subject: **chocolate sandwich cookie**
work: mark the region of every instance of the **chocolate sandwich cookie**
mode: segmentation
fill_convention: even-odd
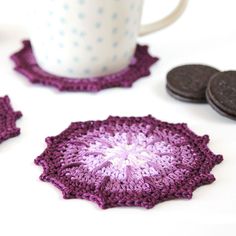
[[[184,101],[188,102],[201,103],[206,103],[206,91],[207,85],[211,77],[220,72],[218,70],[210,66],[193,64],[194,65],[185,65],[177,67],[171,70],[167,75],[167,90],[169,94],[178,99]]]
[[[209,82],[206,93],[206,96],[209,104],[218,112],[222,115],[232,119],[236,120],[236,71],[225,71],[227,72],[223,72],[216,74],[218,75],[213,76]]]

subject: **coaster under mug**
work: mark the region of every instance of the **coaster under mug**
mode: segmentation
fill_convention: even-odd
[[[76,91],[93,92],[97,92],[104,89],[115,87],[131,87],[135,81],[143,77],[150,75],[150,67],[160,59],[156,57],[151,56],[148,52],[148,46],[137,45],[134,58],[129,66],[125,69],[117,73],[110,75],[100,77],[88,78],[73,78],[61,77],[50,74],[42,69],[38,65],[33,52],[30,41],[26,40],[23,43],[23,48],[19,51],[13,54],[11,57],[15,64],[15,70],[25,76],[30,82],[34,83],[38,83],[43,85],[55,87],[61,91]]]

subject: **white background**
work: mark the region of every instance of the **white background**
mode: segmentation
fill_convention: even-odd
[[[236,0],[191,0],[187,10],[183,17],[175,24],[167,29],[139,40],[142,43],[150,44],[152,54],[161,57],[161,61],[152,68],[152,75],[148,78],[136,82],[132,89],[110,89],[97,94],[79,93],[60,93],[53,89],[30,84],[27,80],[13,71],[13,65],[8,56],[21,47],[20,41],[28,36],[26,26],[30,21],[26,13],[29,7],[26,0],[0,0],[0,96],[7,94],[11,97],[14,108],[22,111],[24,115],[18,124],[23,134],[0,145],[0,236],[32,235],[36,236],[49,235],[135,235],[183,235],[236,235],[236,123],[219,115],[207,105],[200,105],[188,104],[177,101],[168,96],[165,90],[165,75],[171,68],[184,63],[207,63],[223,70],[236,69]],[[101,210],[94,204],[87,201],[77,200],[63,200],[59,191],[51,185],[37,180],[42,170],[33,164],[33,160],[46,148],[44,137],[56,135],[68,126],[71,121],[104,119],[110,115],[131,116],[140,116],[150,114],[160,119],[171,122],[187,122],[190,128],[200,135],[209,134],[211,138],[210,147],[215,153],[223,154],[225,159],[223,163],[215,168],[213,172],[217,179],[214,184],[202,187],[195,191],[193,199],[189,201],[183,200],[176,200],[163,203],[150,210],[135,208],[118,208],[106,210]],[[144,21],[148,22],[164,15],[173,8],[177,1],[151,0],[146,0]]]

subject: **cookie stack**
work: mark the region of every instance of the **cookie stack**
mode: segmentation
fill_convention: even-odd
[[[236,120],[236,71],[231,71],[221,72],[215,68],[209,66],[203,65],[196,65],[185,65],[177,67],[171,70],[167,75],[167,83],[166,87],[169,94],[173,97],[179,100],[187,102],[198,103],[206,103],[210,104],[212,108],[222,115],[232,119]]]

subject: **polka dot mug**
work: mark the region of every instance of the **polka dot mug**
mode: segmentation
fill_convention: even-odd
[[[36,59],[39,65],[46,71],[52,74],[73,78],[86,78],[102,76],[115,73],[124,69],[128,66],[134,54],[138,35],[145,35],[161,29],[174,22],[183,12],[187,4],[187,0],[181,0],[174,12],[160,21],[140,27],[141,18],[144,0],[41,0],[39,1],[33,1],[34,6],[33,27],[31,31],[31,41]]]

